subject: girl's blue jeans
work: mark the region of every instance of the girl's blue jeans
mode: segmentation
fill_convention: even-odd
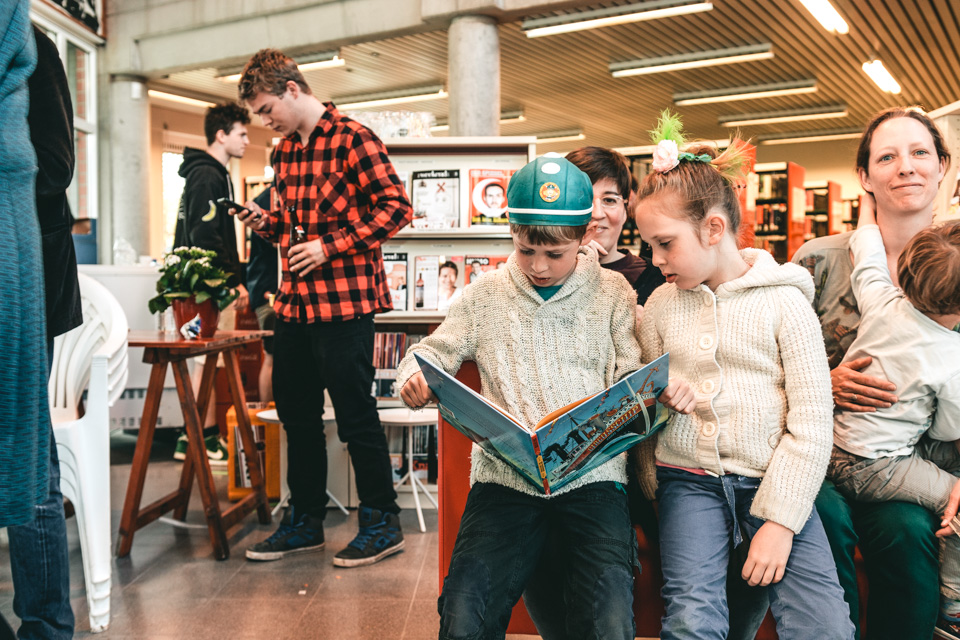
[[[664,585],[662,592],[666,608],[661,635],[662,640],[687,639],[693,640],[726,639],[729,631],[729,615],[726,590],[728,564],[736,543],[747,545],[765,521],[750,515],[750,507],[762,479],[733,475],[718,477],[697,475],[681,470],[660,467],[657,471],[661,554]],[[784,640],[852,640],[855,631],[838,580],[833,556],[817,513],[815,509],[804,527],[795,537],[783,579],[765,589],[777,626],[778,637]]]

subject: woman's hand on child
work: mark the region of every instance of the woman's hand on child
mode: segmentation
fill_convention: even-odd
[[[877,224],[876,213],[876,202],[872,193],[867,192],[861,197],[857,224],[858,228],[865,225],[873,225]]]
[[[766,521],[759,529],[750,542],[750,548],[742,572],[743,579],[747,581],[750,586],[766,586],[780,581],[783,577],[786,565],[791,552],[794,535],[793,531],[773,521]]]
[[[886,408],[897,402],[899,398],[891,392],[896,390],[896,385],[883,379],[860,372],[873,361],[871,357],[866,356],[843,363],[831,371],[831,380],[834,402],[837,407],[846,410],[857,412],[874,412],[878,408]]]
[[[679,413],[688,414],[692,413],[696,405],[696,398],[695,393],[691,386],[684,380],[671,378],[667,386],[658,398],[658,401],[669,409],[673,410]]]
[[[427,384],[422,372],[418,372],[406,382],[401,391],[401,399],[409,406],[416,409],[421,408],[431,401],[435,402],[437,399]]]
[[[944,538],[958,533],[950,525],[951,521],[955,519],[960,505],[960,479],[954,485],[950,495],[940,524],[942,528],[936,532],[936,536]],[[953,444],[960,450],[960,441],[957,441]]]
[[[598,242],[596,240],[592,240],[584,246],[590,247],[597,251],[600,256],[604,256],[608,255],[608,251]]]

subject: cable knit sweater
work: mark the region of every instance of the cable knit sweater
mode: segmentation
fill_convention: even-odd
[[[815,290],[808,271],[794,264],[778,265],[766,251],[746,248],[740,252],[751,268],[742,276],[718,287],[715,293],[705,286],[684,291],[671,284],[662,286],[649,297],[639,331],[645,361],[669,351],[671,375],[688,381],[697,393],[696,410],[690,415],[674,414],[654,444],[648,440],[641,445],[641,483],[650,498],[657,487],[652,456],[665,464],[702,469],[712,474],[733,474],[763,478],[752,504],[751,514],[799,532],[808,518],[825,473],[832,445],[832,400],[829,374],[820,325],[810,305]]]
[[[634,333],[636,295],[621,274],[600,268],[595,251],[581,248],[575,270],[557,293],[545,302],[520,269],[513,254],[508,260],[506,268],[488,273],[465,288],[438,329],[410,349],[398,367],[397,388],[401,388],[419,368],[412,354],[420,354],[453,375],[465,360],[475,360],[479,369],[483,395],[531,427],[549,412],[604,389],[641,366],[640,348]],[[508,465],[474,445],[472,452],[471,484],[479,482],[495,483],[531,495],[544,497]],[[557,495],[593,482],[626,480],[625,455],[618,456],[576,479],[552,495]]]

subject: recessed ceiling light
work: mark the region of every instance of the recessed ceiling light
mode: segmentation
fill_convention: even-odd
[[[443,85],[431,85],[433,86],[420,87],[375,93],[334,98],[334,103],[341,109],[356,109],[439,99],[448,97],[448,93],[444,90]]]
[[[499,123],[502,125],[527,121],[522,110],[514,110],[510,111],[501,112]],[[449,121],[445,119],[446,120],[439,120],[436,125],[430,127],[430,130],[436,132],[445,131],[449,131]]]
[[[828,0],[799,0],[803,5],[826,30],[833,33],[846,34],[849,30],[847,23]]]
[[[685,106],[732,101],[756,99],[780,96],[813,93],[817,91],[816,81],[812,79],[767,84],[744,86],[694,92],[676,93],[672,96],[676,106]]]
[[[830,105],[828,106],[800,109],[747,113],[725,116],[721,116],[718,120],[719,124],[726,127],[748,126],[755,125],[845,117],[848,113],[846,105]]]
[[[854,128],[845,128],[843,129],[831,129],[815,131],[804,131],[758,136],[756,139],[758,144],[769,145],[831,141],[860,138],[863,134],[862,130]]]
[[[667,56],[612,63],[608,66],[609,70],[614,77],[623,77],[728,64],[774,58],[771,43],[760,44],[705,51],[692,52]]]
[[[713,5],[708,0],[655,0],[632,4],[522,21],[521,28],[529,38],[545,36],[643,21],[707,11],[712,9]]]
[[[582,131],[577,129],[578,130],[568,130],[537,134],[537,142],[545,144],[583,140],[585,136]]]
[[[207,101],[169,93],[151,89],[147,91],[149,96],[158,99],[192,106],[203,107],[212,107],[216,106],[215,103]]]
[[[880,59],[876,59],[863,63],[862,68],[876,85],[883,91],[894,94],[901,94],[901,87],[885,67]]]
[[[298,69],[303,72],[326,68],[340,67],[345,65],[345,61],[340,55],[339,49],[335,51],[326,51],[317,53],[305,54],[296,58]],[[235,83],[239,82],[244,66],[236,66],[217,70],[216,79],[226,83]]]

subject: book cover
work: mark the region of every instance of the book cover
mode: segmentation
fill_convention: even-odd
[[[414,230],[440,230],[460,227],[459,198],[459,170],[455,169],[416,171],[411,175],[413,218],[411,225]]]
[[[383,256],[384,267],[391,296],[392,305],[395,310],[403,311],[407,310],[407,272],[408,264],[407,253],[384,253]]]
[[[505,267],[509,256],[503,255],[501,256],[467,256],[464,261],[465,265],[465,284],[471,283],[484,273],[490,271]]]
[[[432,392],[439,398],[439,412],[446,421],[489,453],[509,464],[542,493],[549,495],[569,482],[649,437],[665,424],[669,411],[656,400],[668,383],[668,354],[664,355],[603,391],[556,410],[542,419],[537,425],[528,427],[488,400],[417,354],[416,359]]]
[[[509,179],[514,170],[510,169],[470,169],[469,174],[469,219],[471,227],[483,226],[496,227],[502,227],[508,224],[507,215],[507,200],[506,196]]]

